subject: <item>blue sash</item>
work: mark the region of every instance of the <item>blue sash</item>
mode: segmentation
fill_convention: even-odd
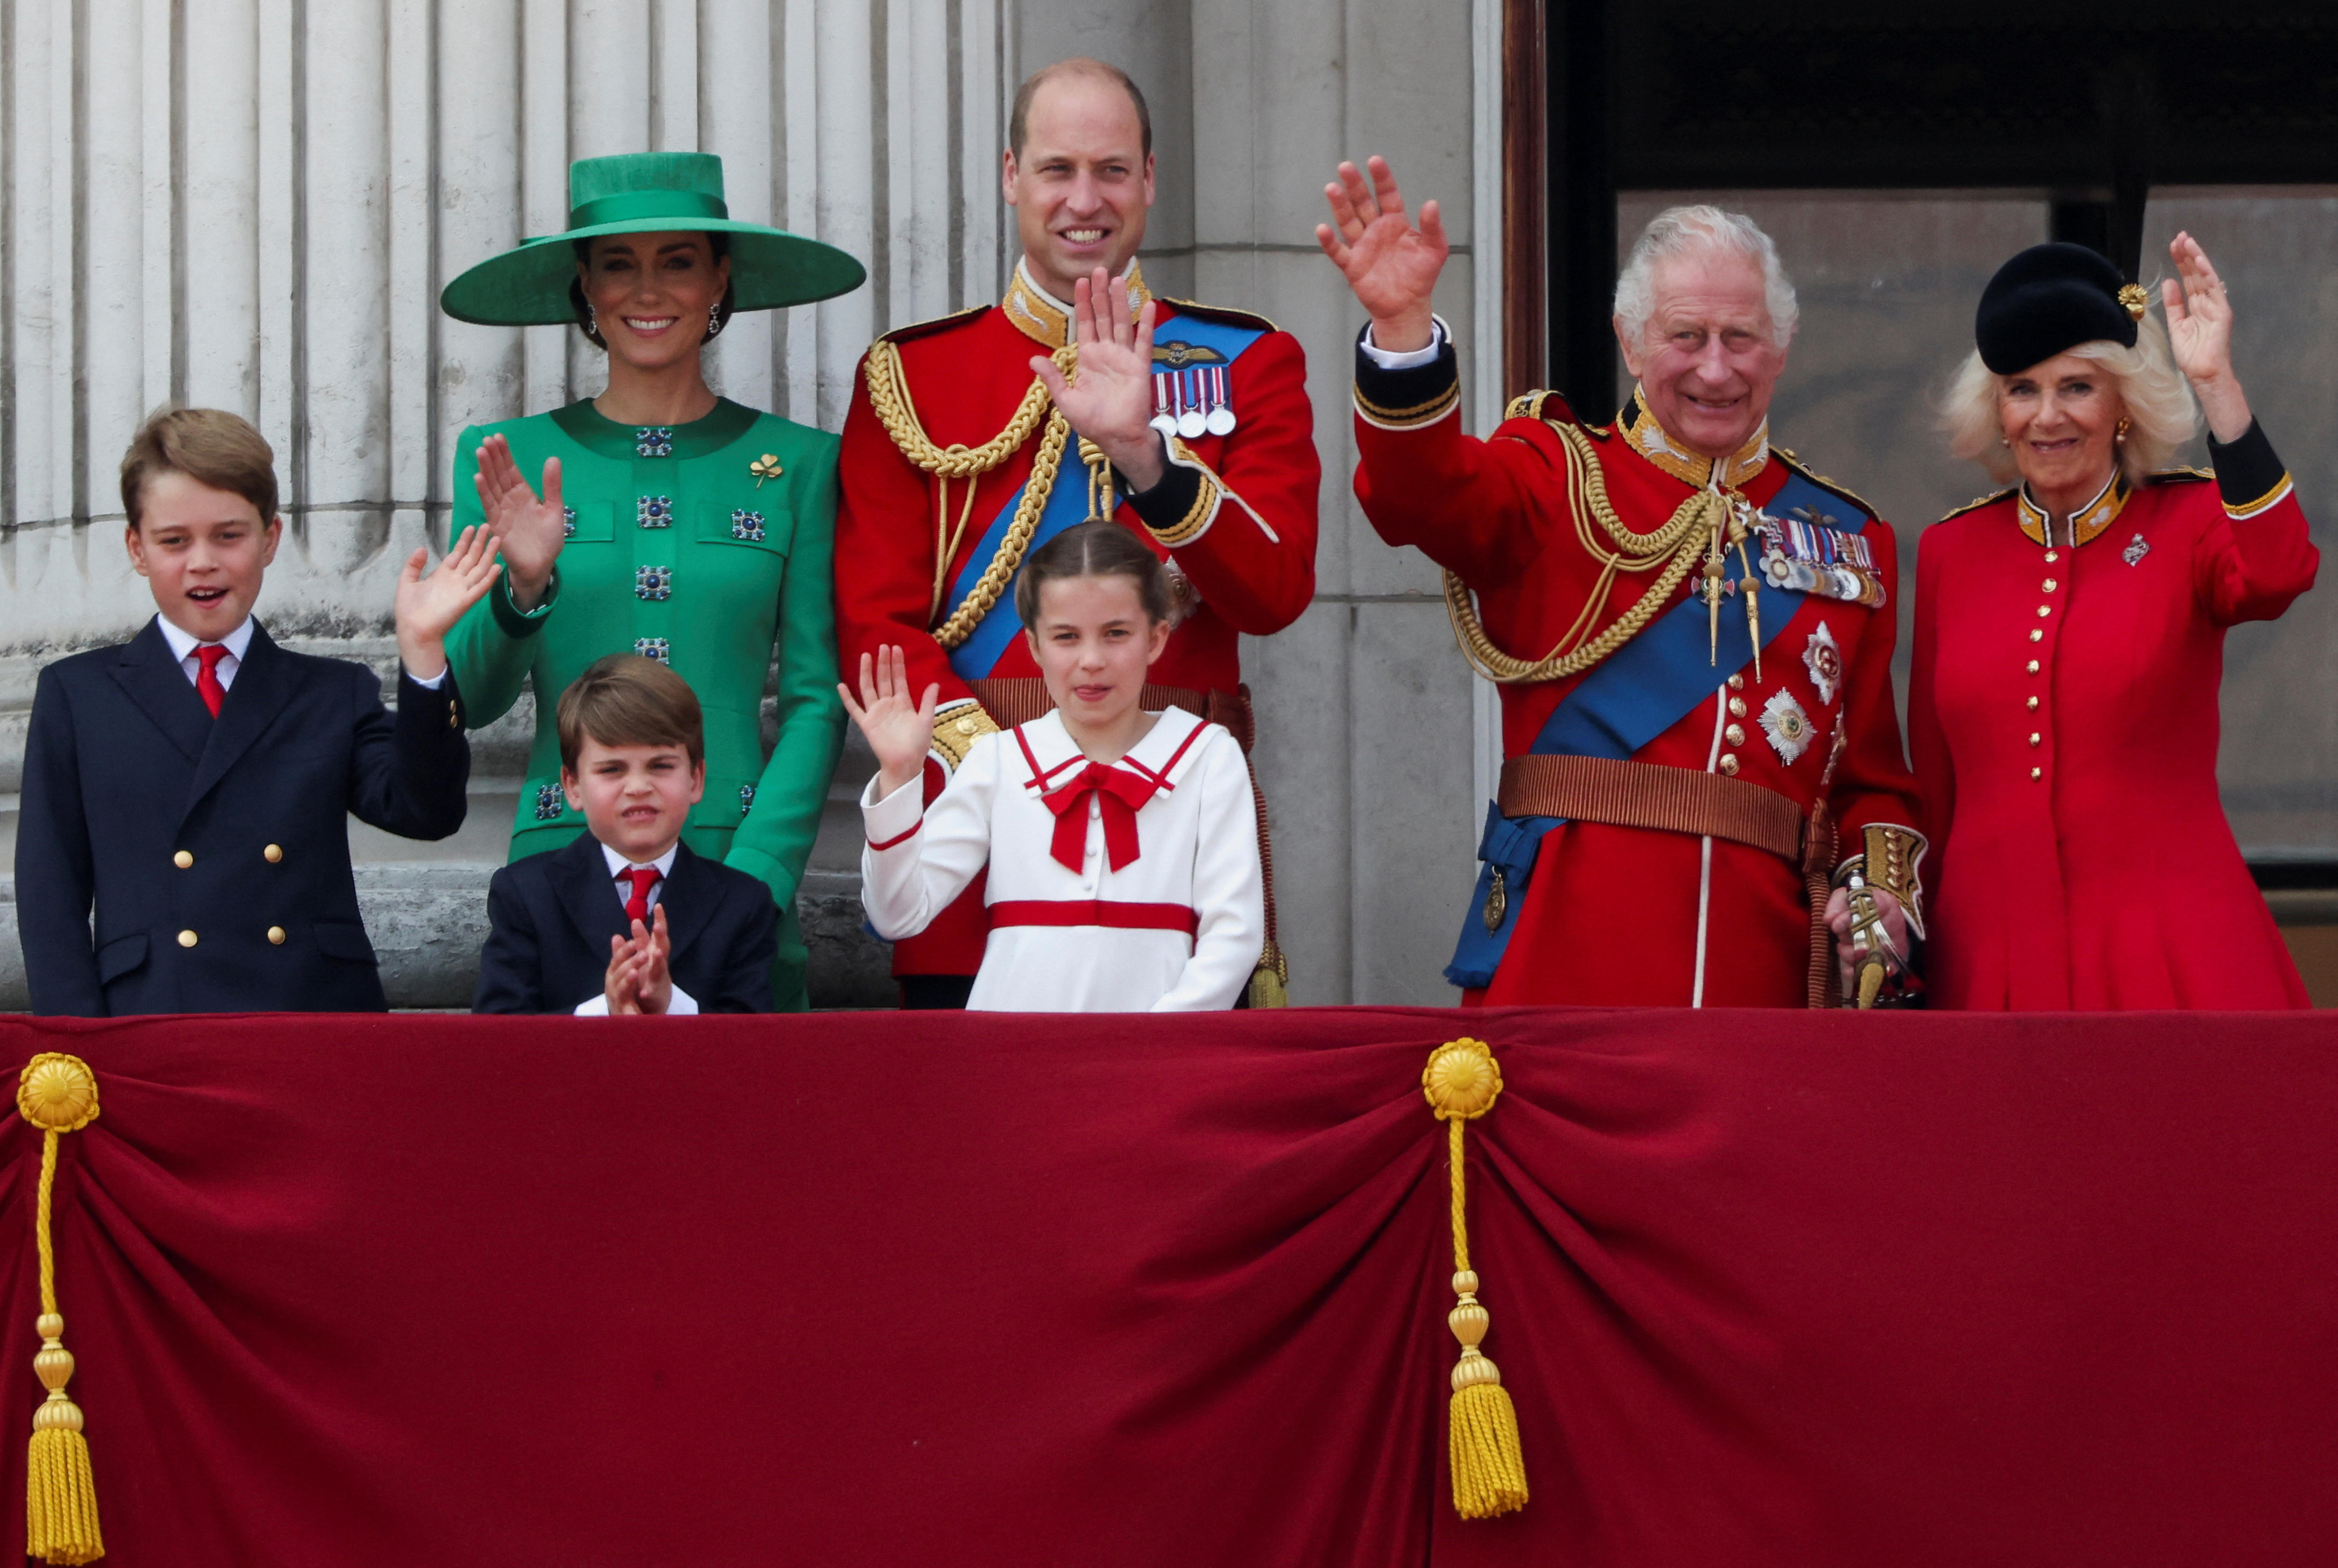
[[[1714,696],[1729,673],[1750,665],[1750,653],[1730,667],[1711,662],[1711,619],[1705,604],[1695,593],[1665,612],[1588,673],[1548,717],[1528,750],[1533,754],[1629,759]],[[1497,802],[1489,802],[1479,853],[1481,868],[1446,978],[1459,988],[1488,985],[1513,935],[1543,838],[1563,819],[1543,817],[1505,818]],[[1843,498],[1790,470],[1787,482],[1763,510],[1782,518],[1803,505],[1832,514],[1838,530],[1859,534],[1871,518]],[[1809,596],[1765,585],[1760,595],[1765,652],[1782,635]],[[1489,930],[1483,917],[1498,870],[1503,877],[1505,899],[1500,919]],[[1722,650],[1748,647],[1740,635],[1724,615]]]
[[[1009,588],[949,657],[952,669],[962,681],[989,678],[1021,629]],[[1065,530],[1086,519],[1088,504],[1085,471],[1076,457],[1076,444],[1067,444],[1063,461],[1027,550],[1027,555]],[[1262,330],[1180,313],[1159,324],[1154,347],[1178,343],[1209,349],[1228,364],[1265,335]],[[994,516],[953,581],[943,610],[944,618],[955,613],[969,596],[997,554],[1029,485],[1027,477]]]

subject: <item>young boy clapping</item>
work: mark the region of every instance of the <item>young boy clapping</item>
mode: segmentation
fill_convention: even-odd
[[[769,1012],[773,1004],[770,972],[776,951],[777,909],[763,881],[693,853],[681,838],[705,786],[702,706],[685,681],[660,662],[626,653],[596,660],[562,695],[555,713],[564,790],[589,829],[564,848],[522,858],[496,872],[489,888],[490,922],[475,1013],[669,1014]]]

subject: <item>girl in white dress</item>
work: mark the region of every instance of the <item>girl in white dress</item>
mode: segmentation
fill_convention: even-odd
[[[1165,567],[1131,531],[1109,520],[1075,525],[1033,554],[1016,582],[1016,606],[1056,709],[1038,720],[978,738],[938,799],[925,806],[922,781],[938,689],[911,700],[901,649],[889,645],[860,662],[859,696],[840,686],[846,707],[875,751],[880,770],[864,792],[864,911],[879,935],[895,940],[918,933],[985,867],[991,928],[968,1007],[1030,1012],[1228,1009],[1236,1003],[1256,965],[1263,939],[1263,896],[1254,806],[1245,760],[1229,731],[1174,707],[1152,714],[1138,705],[1148,668],[1163,651],[1174,621]]]

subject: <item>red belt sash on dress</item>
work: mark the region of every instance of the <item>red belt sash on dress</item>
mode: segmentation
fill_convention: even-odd
[[[987,906],[992,929],[1009,926],[1095,926],[1120,929],[1169,930],[1193,936],[1198,931],[1198,915],[1192,907],[1174,904],[1089,899],[1086,900],[1004,900]]]

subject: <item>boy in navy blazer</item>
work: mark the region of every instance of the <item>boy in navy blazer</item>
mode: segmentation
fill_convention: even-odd
[[[771,1012],[778,913],[766,883],[695,853],[681,838],[705,786],[702,706],[687,683],[663,663],[626,653],[596,660],[563,694],[555,710],[564,791],[589,829],[563,848],[522,858],[496,873],[489,889],[490,930],[473,1010],[479,1013],[572,1012],[579,1015]]]
[[[276,645],[250,613],[282,534],[270,446],[247,422],[227,412],[182,408],[157,413],[137,434],[121,466],[128,554],[154,593],[159,614],[129,642],[69,656],[41,671],[31,714],[15,860],[20,929],[34,1014],[86,1015],[245,1011],[383,1011],[387,1004],[357,900],[347,837],[347,814],[406,838],[444,838],[463,823],[468,754],[442,638],[497,572],[486,531],[467,534],[427,578],[420,548],[404,564],[394,611],[402,669],[396,717],[384,709],[378,676],[359,664],[293,653]]]

